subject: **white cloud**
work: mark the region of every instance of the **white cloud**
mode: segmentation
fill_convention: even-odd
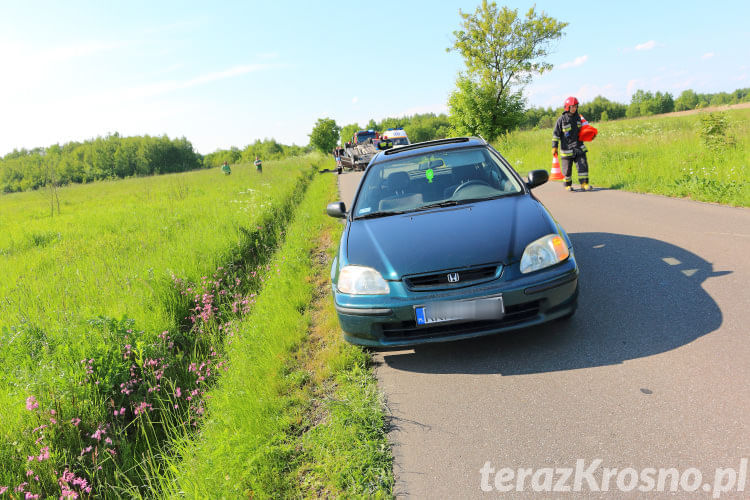
[[[351,101],[353,103],[351,104],[356,104],[358,101],[359,100],[357,96],[356,96],[354,97],[353,97]]]
[[[709,53],[705,53],[701,58],[701,59],[706,60],[714,57],[716,53],[712,52],[707,52]]]
[[[627,88],[627,93],[628,95],[632,95],[635,91],[637,88],[637,86],[642,84],[643,83],[641,80],[633,79],[628,81]]]
[[[588,55],[584,55],[576,58],[572,61],[567,62],[563,63],[558,66],[559,69],[564,69],[581,66],[588,60]]]
[[[158,82],[122,90],[114,92],[117,94],[122,94],[126,97],[135,98],[149,97],[167,93],[177,90],[189,88],[254,72],[280,67],[279,65],[273,64],[252,64],[248,65],[238,65],[223,71],[207,73],[188,80],[177,81],[173,80]]]
[[[656,43],[653,39],[649,41],[635,46],[635,50],[641,51],[642,50],[650,50],[656,47]]]

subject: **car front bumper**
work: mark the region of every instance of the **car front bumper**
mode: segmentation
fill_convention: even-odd
[[[529,276],[517,275],[512,279],[499,279],[459,289],[428,292],[418,292],[406,291],[401,282],[391,282],[392,294],[380,296],[356,296],[341,294],[334,289],[334,302],[341,326],[346,340],[354,344],[377,347],[396,347],[464,339],[514,330],[544,323],[573,313],[577,305],[579,270],[572,255],[568,260],[549,269],[533,273]],[[505,313],[502,319],[452,322],[416,325],[415,306],[434,301],[475,299],[502,295]]]

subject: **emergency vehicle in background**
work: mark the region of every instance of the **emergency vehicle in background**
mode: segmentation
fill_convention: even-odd
[[[381,134],[382,139],[392,141],[394,147],[404,146],[411,144],[406,133],[403,128],[390,128],[385,131]]]

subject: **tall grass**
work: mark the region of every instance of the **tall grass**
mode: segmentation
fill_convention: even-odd
[[[216,170],[73,187],[60,190],[61,212],[52,216],[44,191],[0,197],[0,274],[6,278],[0,285],[0,367],[5,373],[0,382],[0,487],[20,485],[28,492],[85,494],[89,487],[98,495],[119,496],[125,491],[149,486],[150,473],[162,465],[144,463],[144,449],[159,457],[159,440],[184,434],[195,427],[204,410],[201,395],[223,367],[221,341],[235,333],[227,314],[248,312],[253,293],[273,270],[268,266],[253,271],[278,240],[309,175],[310,162],[321,162],[321,157],[267,163],[262,176],[248,166],[237,166],[229,177]]]
[[[325,203],[336,198],[335,176],[320,176],[312,185],[287,233],[285,243],[270,265],[280,271],[266,285],[252,313],[243,320],[228,352],[229,370],[209,396],[207,407],[208,418],[197,441],[185,441],[169,470],[175,474],[161,478],[173,497],[206,498],[266,498],[336,496],[389,496],[392,483],[390,452],[387,444],[382,406],[369,365],[369,356],[360,349],[343,342],[329,294],[330,252],[335,251],[341,230],[339,222],[324,215]],[[329,251],[329,259],[324,258],[320,246]]]
[[[729,125],[724,144],[718,147],[704,140],[705,133],[701,118],[703,114],[676,116],[661,116],[596,123],[599,133],[596,139],[589,144],[590,181],[597,186],[666,195],[739,206],[750,206],[750,109],[738,109],[724,112]],[[516,169],[523,173],[538,168],[549,169],[551,164],[551,129],[509,133],[494,144]]]

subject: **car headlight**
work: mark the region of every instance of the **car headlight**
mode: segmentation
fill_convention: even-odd
[[[388,294],[390,292],[388,283],[383,278],[379,272],[374,269],[367,267],[350,265],[344,267],[340,272],[337,287],[341,293],[351,294],[374,295]]]
[[[567,246],[563,238],[556,234],[550,234],[534,241],[526,246],[521,260],[520,269],[521,273],[528,273],[554,265],[567,259],[570,254]]]

